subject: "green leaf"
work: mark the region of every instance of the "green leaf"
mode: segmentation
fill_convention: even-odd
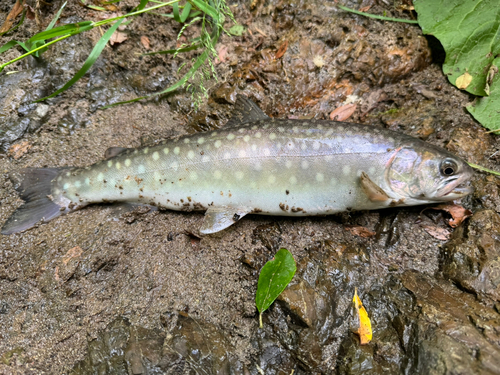
[[[16,41],[17,40],[12,40],[3,45],[0,49],[0,53],[2,53],[17,45],[21,46],[21,47],[27,51],[29,51],[29,50],[26,45],[22,42]]]
[[[203,1],[204,0],[190,0],[196,7],[206,14],[207,14],[214,19],[215,23],[218,23],[219,19],[219,14],[216,9],[211,6]]]
[[[496,130],[500,129],[500,58],[496,58],[493,62],[490,68],[490,73],[487,84],[489,96],[478,98],[476,102],[466,107],[476,120],[482,124],[487,128],[491,130]]]
[[[33,42],[42,40],[43,41],[47,39],[64,35],[70,35],[77,34],[91,29],[95,26],[92,21],[83,21],[81,22],[72,24],[68,24],[55,28],[41,32],[35,35],[28,40],[29,43],[33,43]]]
[[[486,127],[492,129],[498,128],[498,103],[500,103],[499,82],[497,78],[490,84],[486,81],[494,60],[500,53],[500,9],[498,0],[415,0],[414,5],[418,15],[418,21],[424,33],[434,35],[442,44],[446,52],[446,57],[443,67],[443,72],[447,75],[450,82],[458,87],[474,95],[485,96],[490,94],[489,98],[479,99],[477,107],[468,110]]]
[[[123,19],[120,19],[108,29],[104,35],[100,39],[96,44],[80,70],[76,73],[74,77],[69,80],[65,85],[52,94],[46,97],[40,99],[34,102],[39,102],[53,97],[66,90],[79,80],[91,67],[100,55],[102,51],[111,37],[114,32],[119,26],[122,23]]]
[[[292,279],[296,271],[296,266],[294,258],[287,249],[281,248],[276,254],[273,260],[266,263],[260,272],[256,295],[256,305],[260,314],[260,325],[262,328],[262,321],[261,317],[263,312],[269,308],[269,307],[274,301],[283,291]]]
[[[240,36],[246,31],[246,29],[243,25],[237,24],[233,26],[229,29],[229,32],[231,35]]]

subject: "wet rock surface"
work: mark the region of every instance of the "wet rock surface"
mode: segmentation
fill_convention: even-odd
[[[252,374],[500,374],[499,179],[478,172],[474,179],[475,193],[460,203],[475,213],[453,231],[446,213],[417,207],[299,219],[250,215],[219,234],[197,238],[203,214],[143,210],[110,205],[90,207],[20,234],[0,238],[0,373],[147,374],[161,373]],[[333,2],[305,1],[259,1],[232,5],[237,20],[250,30],[240,37],[223,36],[219,44],[227,48],[226,58],[217,65],[220,81],[211,85],[207,101],[195,112],[190,94],[182,91],[159,100],[99,110],[104,105],[155,92],[176,81],[185,72],[177,69],[193,55],[132,57],[146,51],[139,38],[146,34],[155,50],[173,48],[181,26],[149,14],[135,20],[124,30],[129,40],[106,49],[89,73],[66,93],[41,103],[32,102],[59,89],[79,68],[100,35],[96,30],[50,48],[41,58],[22,61],[9,68],[18,72],[0,76],[0,223],[4,222],[21,202],[7,177],[7,171],[28,167],[88,165],[101,160],[108,146],[136,147],[174,136],[223,126],[238,92],[253,98],[270,116],[286,118],[329,118],[335,108],[354,103],[356,109],[347,121],[368,123],[419,137],[491,169],[498,169],[498,136],[485,132],[462,108],[471,98],[449,85],[436,62],[442,51],[431,49],[417,26],[377,21],[341,12]],[[281,246],[290,250],[297,262],[297,273],[289,287],[263,316],[264,327],[260,330],[254,301],[259,271]],[[352,297],[356,287],[372,321],[373,341],[363,347],[353,329]],[[361,4],[345,2],[350,7],[370,6],[373,13],[409,18],[407,11],[366,0]],[[60,19],[64,23],[96,17],[95,12],[70,3]],[[16,30],[15,39],[27,38],[41,28],[32,20]],[[53,2],[40,7],[40,21],[47,24],[59,6]],[[428,227],[453,232],[448,242],[429,235]],[[4,19],[11,7],[1,3],[0,20]],[[130,1],[122,3],[120,11],[129,10],[136,4]],[[9,51],[8,59],[20,52]]]

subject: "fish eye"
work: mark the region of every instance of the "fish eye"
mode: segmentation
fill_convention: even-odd
[[[446,159],[441,163],[440,170],[442,175],[447,176],[452,176],[458,171],[458,167],[457,163],[452,160]]]

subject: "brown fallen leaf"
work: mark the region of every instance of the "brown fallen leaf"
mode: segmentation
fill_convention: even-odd
[[[330,115],[330,119],[336,121],[344,121],[350,117],[355,111],[358,105],[354,104],[347,104],[342,106],[335,109]]]
[[[0,29],[0,33],[4,33],[10,30],[13,25],[14,22],[16,17],[20,14],[21,14],[24,8],[25,0],[17,0],[10,12],[7,16],[4,22],[4,23]]]
[[[110,45],[112,46],[115,44],[120,44],[124,42],[124,41],[128,39],[127,34],[124,33],[119,31],[115,31],[109,40]]]
[[[226,61],[226,58],[228,50],[228,46],[224,45],[222,45],[217,48],[217,52],[218,56],[215,60],[214,63],[217,65]]]
[[[142,45],[144,46],[146,50],[149,50],[150,48],[150,41],[148,37],[146,36],[141,36],[140,40]]]
[[[451,234],[447,229],[433,226],[425,225],[423,225],[424,230],[430,235],[436,239],[445,241],[449,239]]]
[[[285,53],[287,51],[288,45],[288,41],[285,40],[280,46],[277,51],[275,55],[275,59],[277,60],[281,58]]]
[[[371,231],[368,229],[364,227],[360,226],[357,226],[353,227],[346,227],[346,230],[348,230],[354,235],[366,238],[372,237],[377,234],[376,233],[376,232]]]
[[[80,246],[76,246],[67,251],[67,253],[63,256],[62,260],[64,264],[67,264],[71,259],[80,257],[83,252],[83,251]]]
[[[435,207],[432,207],[432,209],[437,210],[442,210],[448,212],[452,217],[448,222],[451,227],[455,228],[461,224],[466,218],[470,217],[473,213],[469,210],[459,205],[455,204],[441,204]]]
[[[8,154],[16,160],[22,157],[32,146],[28,141],[24,141],[20,143],[12,145],[9,149]]]

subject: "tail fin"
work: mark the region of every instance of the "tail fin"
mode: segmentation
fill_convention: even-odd
[[[9,176],[19,194],[25,203],[15,211],[2,228],[1,233],[5,235],[23,231],[33,227],[36,223],[42,221],[46,222],[59,216],[65,211],[61,207],[52,201],[51,190],[51,183],[58,175],[61,170],[66,168],[27,168],[11,173]]]

